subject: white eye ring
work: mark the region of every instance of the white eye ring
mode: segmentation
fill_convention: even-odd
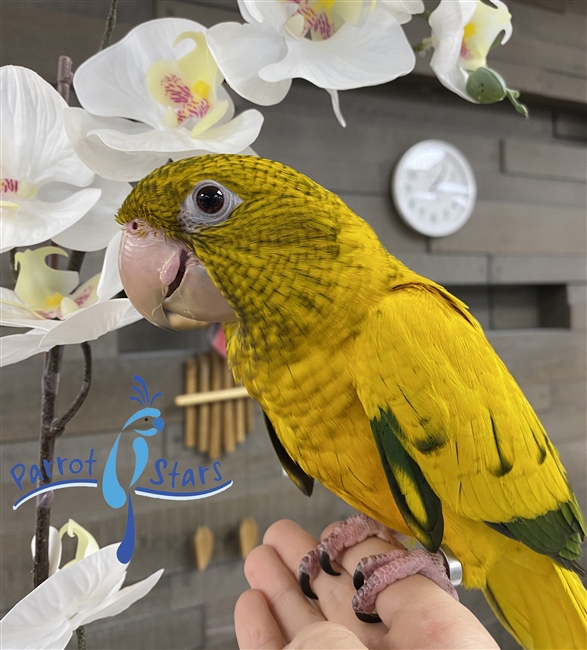
[[[214,180],[203,180],[198,183],[194,189],[186,198],[182,204],[178,219],[184,230],[190,234],[196,232],[200,227],[217,225],[225,221],[233,211],[242,201],[235,193]]]

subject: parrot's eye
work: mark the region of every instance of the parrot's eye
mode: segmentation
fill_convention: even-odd
[[[198,207],[207,214],[215,214],[221,210],[224,204],[224,195],[221,189],[215,186],[207,186],[199,190],[196,197]]]
[[[213,226],[225,221],[237,205],[243,202],[234,192],[212,180],[204,180],[197,184],[193,191],[184,200],[178,219],[186,232],[192,233],[204,226]]]

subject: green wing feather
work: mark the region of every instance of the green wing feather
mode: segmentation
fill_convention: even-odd
[[[402,435],[400,426],[392,412],[381,410],[379,419],[371,421],[371,426],[387,479],[394,499],[406,523],[417,539],[431,552],[436,552],[442,542],[444,526],[441,503],[424,477],[417,463],[407,454],[400,441]],[[417,511],[409,506],[415,495],[420,505]]]
[[[284,470],[292,481],[304,495],[311,496],[313,491],[314,479],[306,474],[302,469],[288,454],[278,437],[274,427],[266,413],[263,411],[264,421],[271,441]]]

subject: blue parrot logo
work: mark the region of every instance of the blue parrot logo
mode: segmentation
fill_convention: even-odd
[[[151,437],[163,431],[164,423],[159,410],[152,407],[153,402],[163,394],[159,392],[150,397],[145,380],[139,375],[132,377],[137,384],[131,388],[138,395],[131,395],[129,399],[139,403],[142,407],[127,420],[116,440],[109,454],[104,470],[102,484],[102,490],[105,500],[110,507],[117,509],[128,503],[127,512],[127,519],[124,537],[117,551],[118,560],[124,564],[129,562],[133,553],[135,542],[135,530],[134,517],[131,496],[131,489],[137,482],[147,465],[149,454],[148,444],[146,438]],[[118,479],[116,466],[119,443],[123,432],[132,426],[134,432],[139,434],[133,441],[133,448],[135,456],[134,472],[130,483],[127,488],[123,488]]]

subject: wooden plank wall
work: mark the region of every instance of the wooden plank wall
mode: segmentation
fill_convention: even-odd
[[[267,119],[255,148],[259,153],[293,166],[339,194],[359,214],[369,221],[390,251],[418,271],[442,283],[460,288],[497,285],[565,285],[571,313],[570,330],[489,331],[489,338],[526,393],[556,443],[583,506],[587,503],[585,474],[586,372],[585,366],[586,304],[586,192],[585,1],[509,2],[516,27],[510,44],[492,51],[492,65],[525,94],[532,116],[526,122],[507,105],[477,107],[458,99],[431,78],[425,59],[418,59],[417,75],[384,87],[343,93],[340,101],[349,126],[343,131],[332,114],[328,95],[304,82],[295,82],[289,97],[279,106],[262,109]],[[172,648],[233,648],[232,605],[245,584],[235,536],[242,516],[256,516],[262,531],[276,518],[292,516],[316,535],[329,520],[346,515],[349,508],[322,490],[309,501],[283,478],[258,416],[256,431],[237,452],[222,460],[223,474],[235,480],[233,489],[199,504],[168,506],[145,499],[136,504],[138,540],[129,578],[137,580],[165,565],[165,577],[149,597],[125,614],[125,620],[144,636],[128,636],[117,620],[88,629],[88,647],[152,647],[155,632],[185,626],[186,634],[169,637]],[[152,388],[164,393],[159,403],[167,428],[151,451],[194,467],[206,461],[181,447],[181,410],[172,407],[173,396],[182,392],[183,362],[191,352],[178,350],[119,352],[116,332],[94,343],[95,365],[91,396],[57,445],[59,454],[70,457],[91,445],[104,460],[131,407],[128,398],[133,374],[141,374]],[[432,240],[414,233],[401,222],[390,199],[389,186],[393,165],[408,147],[425,138],[442,138],[462,150],[473,166],[479,187],[479,202],[469,223],[454,236]],[[0,429],[2,470],[2,614],[28,591],[30,581],[28,547],[32,531],[32,507],[11,511],[16,492],[8,471],[21,458],[36,458],[40,397],[38,389],[42,359],[38,357],[2,370]],[[1,64],[27,65],[53,83],[57,56],[67,52],[77,64],[98,49],[108,2],[20,2],[2,2]],[[207,24],[239,18],[233,3],[143,1],[124,2],[115,38],[121,38],[135,23],[157,16],[186,16]],[[69,493],[56,496],[53,521],[59,525],[70,516],[89,527],[102,545],[121,539],[123,520],[95,495]],[[203,574],[196,573],[189,541],[198,525],[211,526],[218,546],[209,569]],[[67,350],[62,383],[62,405],[74,396],[80,378],[79,351]],[[464,597],[505,648],[511,646],[478,596]],[[194,609],[193,626],[186,625],[186,607]],[[415,20],[409,29],[426,36]],[[90,255],[90,268],[99,258]],[[248,106],[237,97],[238,108]]]

